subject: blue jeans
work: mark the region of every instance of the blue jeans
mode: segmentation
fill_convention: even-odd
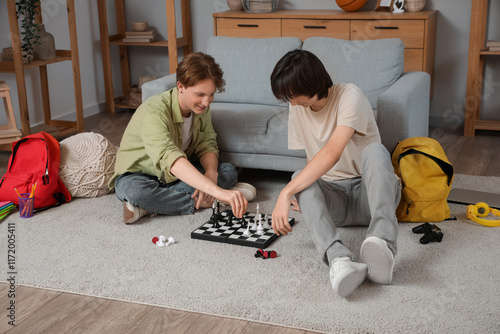
[[[126,201],[151,213],[167,215],[185,215],[193,213],[195,206],[195,201],[191,197],[196,189],[179,180],[166,184],[159,181],[157,177],[146,174],[126,173],[119,176],[115,182],[115,190],[116,194],[121,201]],[[226,189],[231,188],[237,181],[238,175],[234,166],[229,163],[221,163],[218,167],[218,178],[217,183],[219,187]],[[204,170],[200,164],[196,162],[192,164],[204,175]]]
[[[395,211],[400,201],[401,189],[398,179],[394,172],[389,153],[382,144],[375,143],[366,147],[362,153],[362,177],[329,182],[324,180],[320,179],[301,192],[295,195],[305,221],[309,225],[316,248],[325,263],[331,266],[332,261],[338,257],[349,257],[354,261],[354,255],[342,242],[337,227],[356,226],[368,226],[367,237],[376,236],[386,241],[390,249],[396,254],[397,248],[398,223]],[[292,177],[296,176],[298,171]]]

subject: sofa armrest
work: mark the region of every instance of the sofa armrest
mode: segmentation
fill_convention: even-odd
[[[174,73],[169,75],[168,75],[152,81],[150,81],[142,85],[142,103],[150,97],[176,87],[176,74]]]
[[[377,122],[381,136],[382,142],[387,149],[391,152],[399,141],[411,137],[427,137],[429,124],[430,86],[430,77],[428,73],[424,72],[409,72],[404,74],[390,87],[379,96],[377,102]]]

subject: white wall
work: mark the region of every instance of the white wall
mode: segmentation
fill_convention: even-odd
[[[439,11],[437,28],[434,97],[431,102],[431,114],[430,121],[432,125],[459,127],[463,123],[466,85],[471,3],[471,0],[427,0],[425,9],[434,9]],[[82,88],[85,116],[104,110],[105,101],[100,48],[97,6],[97,0],[75,1],[76,9]],[[49,66],[50,93],[53,116],[74,119],[74,97],[70,61]],[[226,0],[191,0],[193,39],[193,51],[205,51],[208,37],[213,36],[213,24],[212,13],[228,9]],[[130,52],[131,76],[133,83],[137,83],[139,75],[150,75],[161,76],[169,74],[167,48],[132,47]],[[137,20],[146,20],[166,36],[165,1],[151,0],[140,1],[126,0],[127,24]],[[64,49],[70,48],[65,11],[65,0],[42,0],[44,20],[46,24],[46,30],[55,36],[57,48]],[[481,117],[489,119],[500,119],[496,111],[500,105],[500,95],[498,89],[500,82],[498,71],[500,59],[490,56],[486,61],[485,77],[486,81],[485,97]],[[31,124],[42,123],[42,113],[40,103],[38,70],[29,70],[26,76]],[[333,0],[281,0],[279,9],[339,9]],[[5,0],[0,2],[0,48],[10,46],[8,22]],[[120,82],[118,52],[116,47],[112,47],[115,94],[120,94]],[[14,74],[0,73],[0,80],[5,80],[12,90],[14,109],[18,110],[17,92]],[[500,23],[489,19],[488,32],[488,39],[500,39]],[[113,10],[114,0],[107,0],[111,33],[115,32],[114,24],[115,18]],[[500,4],[493,0],[489,10],[493,13],[500,13]],[[376,0],[369,0],[364,10],[374,9]],[[0,122],[5,122],[4,109],[0,109]],[[182,28],[178,25],[178,36]]]

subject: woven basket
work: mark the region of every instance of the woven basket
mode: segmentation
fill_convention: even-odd
[[[142,90],[136,87],[131,87],[131,88],[127,96],[126,95],[126,100],[127,104],[135,108],[139,107],[142,102]]]
[[[2,62],[13,62],[14,60],[13,49],[12,47],[2,48],[2,52],[0,57]],[[22,56],[23,63],[28,63],[32,60],[33,56],[27,56],[26,52],[24,51],[22,51],[23,57]]]
[[[406,11],[413,12],[421,11],[425,6],[425,0],[405,0],[404,3],[404,8]]]
[[[139,32],[146,31],[148,28],[148,23],[145,21],[141,21],[143,22],[133,22],[133,30],[137,32]]]

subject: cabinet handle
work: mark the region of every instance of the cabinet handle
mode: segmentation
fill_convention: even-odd
[[[376,26],[373,28],[378,29],[391,29],[396,30],[400,28],[396,26]]]
[[[238,27],[259,27],[259,25],[255,24],[237,24]]]
[[[305,27],[303,28],[310,29],[326,29],[326,26],[318,26],[306,25],[302,27]]]

